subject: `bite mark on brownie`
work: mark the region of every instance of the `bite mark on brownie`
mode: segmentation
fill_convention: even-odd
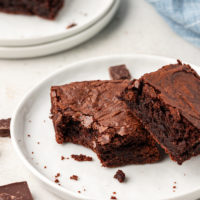
[[[80,161],[91,161],[94,159],[92,157],[81,154],[79,155],[72,154],[71,156],[74,160],[82,162]]]
[[[114,176],[114,178],[118,180],[120,183],[124,182],[126,178],[125,174],[122,170],[118,170]]]

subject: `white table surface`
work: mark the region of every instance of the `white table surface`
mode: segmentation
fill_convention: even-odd
[[[89,41],[71,50],[59,54],[41,58],[22,60],[0,60],[0,118],[10,117],[16,105],[27,91],[39,81],[57,69],[63,67],[67,66],[67,64],[93,57],[116,54],[126,54],[139,53],[160,55],[169,57],[178,58],[197,65],[200,65],[200,50],[184,40],[173,32],[163,19],[159,16],[151,5],[147,4],[144,0],[121,0],[122,2],[119,11],[111,23],[99,34]],[[12,148],[10,138],[0,138],[0,185],[1,185],[13,182],[27,180],[35,200],[42,200],[46,199],[53,200],[58,200],[58,198],[47,191],[40,184],[32,174],[25,168]]]

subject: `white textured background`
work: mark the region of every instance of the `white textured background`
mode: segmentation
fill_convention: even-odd
[[[172,31],[161,17],[157,14],[155,10],[143,0],[121,0],[122,2],[119,10],[113,21],[99,34],[89,41],[71,50],[52,56],[34,59],[20,60],[0,60],[0,118],[10,117],[16,105],[25,93],[40,80],[57,69],[66,66],[70,63],[93,57],[106,55],[139,53],[160,55],[169,57],[178,58],[197,65],[200,65],[200,49],[197,48],[186,42]],[[55,196],[49,193],[42,187],[40,187],[39,183],[22,164],[14,152],[9,138],[0,138],[0,185],[18,181],[27,180],[33,194],[35,200],[58,200]]]

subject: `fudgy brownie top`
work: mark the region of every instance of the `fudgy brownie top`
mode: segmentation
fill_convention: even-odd
[[[179,113],[181,114],[196,127],[200,129],[200,76],[188,65],[182,64],[179,60],[177,64],[172,64],[165,66],[158,70],[158,71],[146,74],[141,78],[142,82],[147,84],[153,87],[157,94],[152,90],[152,96],[157,96],[165,102],[165,104],[169,105],[177,109],[180,111],[173,114],[180,118]],[[173,108],[171,112],[176,112]]]
[[[115,80],[111,81],[92,81],[76,82],[69,84],[61,86],[53,86],[51,89],[52,105],[52,113],[61,113],[60,116],[72,116],[73,120],[80,121],[83,126],[87,128],[92,128],[93,130],[97,130],[97,133],[100,133],[98,141],[102,144],[109,143],[112,137],[116,134],[122,136],[130,134],[132,136],[136,138],[137,142],[146,140],[147,135],[145,135],[144,130],[140,122],[134,117],[132,112],[129,110],[124,102],[118,99],[122,91],[129,85],[130,81],[126,80]]]

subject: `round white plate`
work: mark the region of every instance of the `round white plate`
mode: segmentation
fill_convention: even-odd
[[[119,6],[120,2],[120,0],[115,0],[113,5],[103,17],[98,21],[87,29],[81,32],[69,37],[63,39],[48,43],[40,45],[21,47],[0,47],[0,58],[30,58],[49,55],[51,54],[60,52],[64,50],[67,50],[80,44],[86,41],[94,36],[100,31],[111,21],[117,10]]]
[[[111,169],[102,167],[95,153],[88,149],[78,145],[68,144],[61,145],[56,143],[52,122],[49,118],[50,108],[50,87],[53,85],[58,85],[75,81],[91,80],[102,79],[102,80],[109,79],[108,71],[108,67],[113,65],[126,64],[133,77],[138,78],[144,73],[154,71],[166,64],[175,63],[176,60],[162,57],[139,55],[134,55],[130,56],[114,56],[97,58],[88,60],[70,65],[54,73],[31,90],[23,99],[12,117],[11,128],[11,136],[14,147],[22,161],[31,172],[46,185],[49,190],[66,199],[75,200],[84,200],[88,199],[99,200],[104,200],[109,199],[115,191],[117,199],[122,200],[154,200],[159,199],[193,200],[199,196],[200,198],[200,156],[195,157],[180,166],[175,162],[171,161],[168,156],[160,162],[154,164],[138,165],[132,165]],[[95,161],[89,162],[77,162],[72,159],[66,160],[61,160],[61,156],[70,157],[71,154],[79,154],[82,153],[93,157]],[[127,182],[123,183],[119,183],[113,176],[118,169],[122,169],[125,173],[127,177]],[[61,187],[54,182],[56,173],[61,173],[60,181]],[[80,180],[76,181],[68,179],[73,174],[78,175]],[[193,66],[196,71],[200,74],[200,68]],[[177,187],[173,193],[173,185]],[[46,170],[43,166],[47,166]],[[81,191],[80,195],[77,191]]]
[[[36,16],[16,15],[10,14],[0,13],[0,25],[1,29],[0,34],[0,46],[19,46],[32,45],[44,43],[71,36],[87,28],[102,18],[105,14],[112,6],[115,0],[89,0],[85,1],[81,0],[64,0],[64,7],[60,11],[58,15],[55,20],[47,20]],[[72,28],[68,29],[66,27],[72,23],[78,24]]]

